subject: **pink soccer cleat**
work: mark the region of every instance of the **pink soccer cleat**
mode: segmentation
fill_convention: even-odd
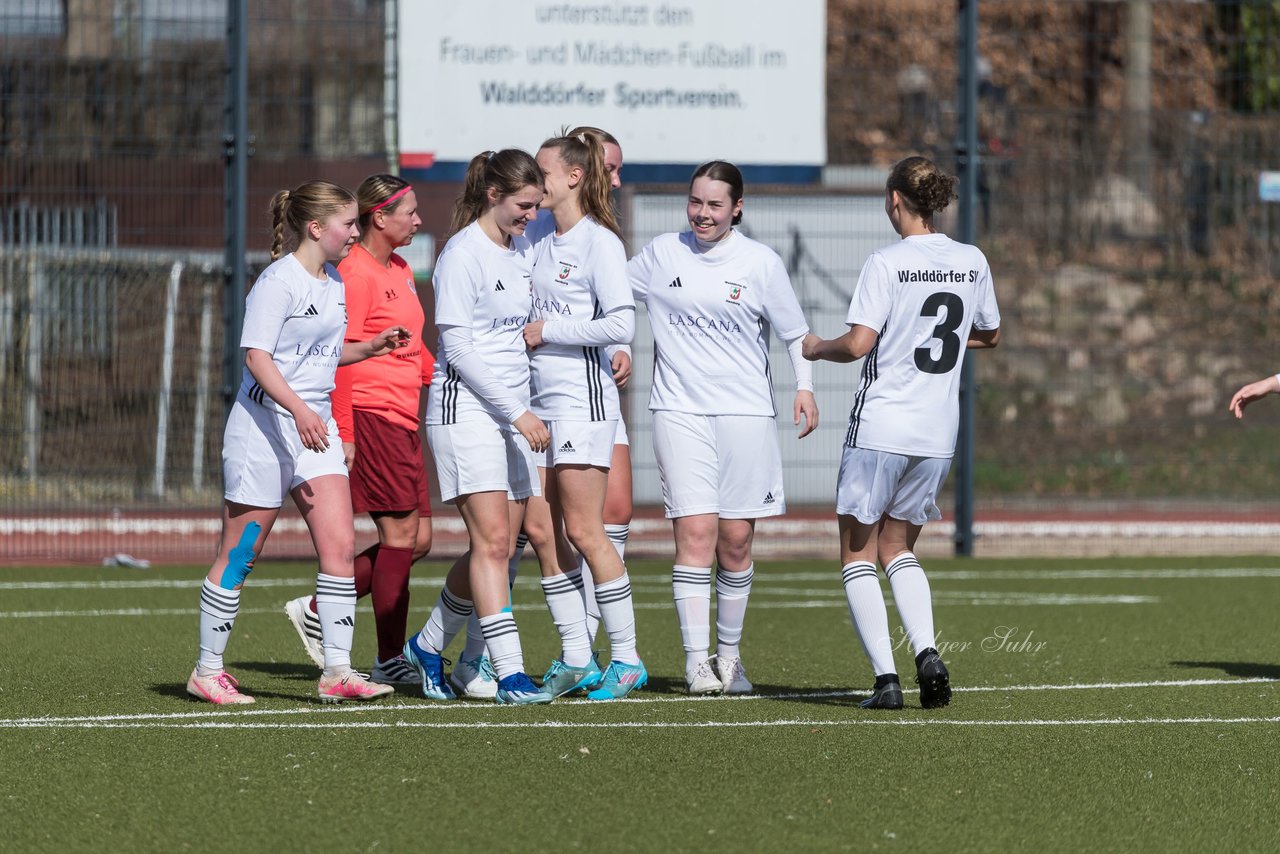
[[[193,696],[218,705],[251,704],[255,703],[255,698],[239,692],[237,680],[224,670],[212,676],[201,676],[194,669],[186,685],[187,692]]]
[[[394,694],[394,686],[370,682],[357,672],[353,670],[341,676],[322,676],[318,685],[318,695],[324,703],[339,703],[349,700],[368,701]]]

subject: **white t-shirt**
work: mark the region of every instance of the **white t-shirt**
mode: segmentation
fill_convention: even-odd
[[[629,343],[630,335],[624,341],[610,338],[598,323],[589,323],[620,309],[635,312],[627,275],[627,259],[622,242],[615,234],[586,216],[563,235],[545,234],[535,246],[532,278],[533,300],[532,319],[547,321],[543,329],[544,343],[530,353],[532,411],[542,419],[576,421],[616,420],[620,417],[619,399],[606,349],[608,345]]]
[[[655,365],[649,409],[708,415],[776,415],[769,370],[768,335],[771,327],[780,339],[787,342],[806,334],[809,329],[781,259],[773,250],[735,231],[708,251],[702,252],[692,231],[659,235],[628,263],[628,273],[635,301],[646,303],[655,343]]]
[[[530,243],[522,236],[513,238],[509,249],[499,246],[484,233],[478,223],[473,223],[450,238],[438,260],[432,277],[435,291],[435,323],[439,326],[470,327],[474,351],[483,359],[483,366],[527,409],[529,398],[529,364],[522,332],[531,308],[530,276],[532,259]],[[435,365],[427,409],[427,424],[436,425],[490,419],[509,424],[511,417],[492,402],[481,398],[449,363],[447,350],[441,345]]]
[[[958,423],[958,394],[963,358],[971,329],[994,330],[1001,324],[988,263],[980,249],[954,241],[942,233],[909,237],[873,253],[863,267],[845,322],[868,327],[880,333],[876,345],[866,357],[845,440],[847,446],[922,457],[949,458],[954,452]]]
[[[334,387],[334,377],[341,355],[347,322],[344,285],[336,268],[329,264],[324,264],[325,280],[315,279],[291,253],[270,264],[257,279],[247,295],[240,345],[242,349],[253,348],[271,353],[274,363],[291,389],[326,422],[331,416],[330,394]],[[246,367],[243,373],[239,395],[285,415],[290,414],[262,390]]]

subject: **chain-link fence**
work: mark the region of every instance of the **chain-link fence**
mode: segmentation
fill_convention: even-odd
[[[1232,547],[1280,503],[1273,436],[1280,407],[1259,405],[1238,425],[1225,412],[1232,389],[1280,367],[1267,325],[1280,258],[1280,214],[1259,196],[1259,174],[1279,167],[1273,144],[1280,120],[1280,2],[981,0],[979,242],[992,262],[1004,319],[1003,345],[978,357],[977,516],[982,554],[1019,519],[1039,521],[1033,537],[1046,551],[1088,538],[1100,550],[1125,550],[1131,541],[1111,523],[1158,515],[1177,524],[1147,528],[1139,548],[1161,548],[1198,529],[1207,537],[1186,549]],[[85,527],[35,526],[34,519],[215,515],[220,487],[223,194],[226,29],[225,4],[177,0],[0,0],[0,525],[0,560],[58,558]],[[880,207],[884,172],[899,157],[922,152],[955,169],[957,25],[954,5],[920,0],[829,0],[828,7],[828,165],[822,187],[748,187],[746,229],[784,256],[815,330],[835,335],[865,254],[892,239]],[[250,248],[259,262],[268,242],[267,199],[275,189],[320,175],[353,186],[389,158],[388,68],[394,68],[394,0],[344,0],[328,4],[267,0],[250,4]],[[819,365],[817,377],[826,433],[796,444],[783,417],[790,497],[829,513],[839,432],[854,390],[848,366]],[[634,252],[656,231],[681,227],[681,187],[627,187],[623,199]],[[420,186],[427,227],[440,245],[452,186]],[[637,413],[637,501],[654,501],[651,454]],[[137,549],[159,557],[189,556],[190,543],[159,547],[138,524]],[[775,352],[780,403],[788,403],[786,358]],[[1194,528],[1227,517],[1236,527]],[[550,129],[532,128],[530,148]]]

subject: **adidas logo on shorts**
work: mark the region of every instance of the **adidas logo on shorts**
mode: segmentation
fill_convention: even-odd
[[[766,495],[762,503],[766,505],[775,503],[775,499],[770,490]]]
[[[575,449],[569,440],[561,445],[559,449],[559,453],[574,453]]]
[[[319,312],[318,311],[313,304],[310,304],[304,313],[307,316],[318,316]]]

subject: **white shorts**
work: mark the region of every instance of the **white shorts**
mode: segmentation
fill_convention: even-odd
[[[846,446],[843,451],[837,483],[836,511],[838,515],[854,516],[862,524],[875,524],[885,515],[917,525],[942,518],[936,503],[937,495],[948,475],[951,459],[910,456]]]
[[[560,465],[582,465],[602,467],[606,470],[610,467],[617,429],[613,421],[546,421],[551,441],[541,466],[551,468]]]
[[[327,423],[329,447],[325,452],[315,452],[304,447],[293,418],[256,403],[237,399],[232,406],[224,433],[223,454],[224,497],[229,502],[264,508],[282,507],[285,496],[304,482],[326,475],[349,476],[336,423],[331,417]]]
[[[438,485],[443,501],[451,501],[458,497],[483,492],[504,491],[510,500],[518,500],[541,494],[533,454],[523,435],[501,426],[490,418],[482,421],[468,421],[445,425],[428,425],[426,429],[427,439],[436,463]]]
[[[779,515],[785,512],[781,458],[774,418],[769,416],[708,416],[669,411],[654,411],[653,416],[653,445],[661,479],[666,518],[713,513],[725,519],[750,519]]]
[[[617,425],[614,440],[614,445],[630,446],[628,430],[624,419],[620,417],[617,421]]]

